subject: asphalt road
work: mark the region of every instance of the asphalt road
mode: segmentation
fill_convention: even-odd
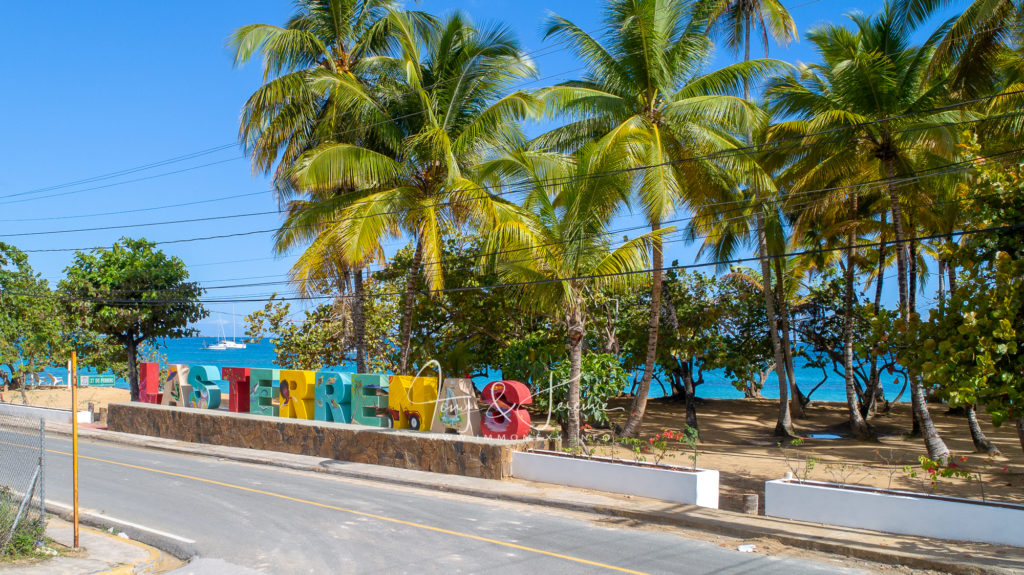
[[[110,443],[85,441],[80,444],[80,503],[81,507],[194,540],[201,555],[269,573],[536,573],[546,575],[566,573],[687,573],[828,574],[860,572],[832,564],[740,552],[664,530],[631,528],[593,516],[317,474],[130,447]],[[71,442],[59,435],[47,439],[47,499],[71,503]],[[28,436],[4,433],[5,442],[31,444]]]

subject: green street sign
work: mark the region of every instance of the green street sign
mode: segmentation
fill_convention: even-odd
[[[85,383],[90,386],[108,386],[116,384],[116,377],[112,375],[91,375],[89,376],[82,376],[82,379],[88,378]]]

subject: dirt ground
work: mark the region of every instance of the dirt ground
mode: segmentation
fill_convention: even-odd
[[[901,404],[870,422],[878,435],[878,442],[859,441],[848,437],[844,403],[814,402],[807,410],[807,418],[793,420],[799,434],[806,439],[797,447],[784,442],[785,454],[773,434],[778,408],[775,400],[723,400],[709,399],[700,401],[697,412],[701,436],[697,466],[721,471],[721,507],[740,511],[744,493],[758,493],[763,508],[764,481],[781,478],[788,472],[810,479],[982,499],[997,500],[1024,504],[1024,454],[1012,424],[994,428],[985,414],[979,414],[985,434],[1002,450],[1003,456],[991,458],[974,451],[965,417],[948,414],[945,406],[936,403],[929,406],[939,432],[956,456],[968,458],[959,464],[977,473],[972,479],[941,478],[934,488],[917,458],[926,453],[922,439],[908,437],[912,423],[909,405]],[[656,398],[650,401],[641,436],[644,441],[664,430],[683,431],[684,404]],[[129,401],[128,390],[84,387],[78,391],[79,409],[106,407],[107,403]],[[70,408],[70,391],[65,388],[26,391],[30,405]],[[692,465],[685,445],[672,441],[662,463],[686,466]],[[597,445],[590,447],[593,455],[634,459],[633,451],[620,445]],[[612,400],[613,422],[623,424],[629,404],[628,397]],[[20,392],[4,391],[4,401],[22,403]],[[596,429],[586,432],[594,444],[609,431]],[[840,439],[815,439],[812,434],[837,434]],[[657,456],[649,451],[641,456],[652,463]],[[917,474],[913,478],[906,467]],[[808,471],[808,457],[813,461]]]
[[[87,410],[90,403],[94,404],[94,408],[106,407],[108,403],[126,402],[130,400],[129,390],[109,387],[86,387],[78,388],[78,411]],[[58,387],[56,388],[45,388],[33,389],[25,391],[29,405],[66,409],[71,409],[71,391],[66,387]],[[21,391],[12,391],[6,390],[2,392],[4,402],[19,404],[23,403]]]
[[[1008,424],[994,429],[986,415],[979,413],[983,429],[1004,455],[992,458],[974,451],[966,418],[949,414],[945,405],[931,403],[930,411],[940,434],[957,458],[959,465],[976,473],[972,479],[940,478],[935,488],[917,459],[926,452],[922,438],[908,438],[912,425],[910,405],[900,404],[889,414],[880,416],[870,421],[878,437],[878,442],[859,441],[849,437],[844,403],[814,402],[807,408],[806,418],[793,420],[797,431],[805,440],[797,447],[784,442],[786,453],[779,447],[780,439],[773,436],[778,410],[777,401],[748,399],[734,400],[707,399],[700,402],[697,409],[701,438],[697,466],[720,471],[722,509],[740,510],[744,493],[758,493],[763,508],[764,481],[781,478],[788,472],[804,477],[808,457],[814,459],[807,479],[907,490],[981,499],[983,489],[985,499],[1024,504],[1024,455],[1014,427]],[[684,404],[669,400],[650,400],[641,438],[646,439],[664,430],[682,431],[685,417]],[[685,445],[675,442],[662,463],[686,466],[692,465]],[[591,449],[593,454],[632,458],[632,451],[622,446],[598,446]],[[813,439],[812,434],[837,434],[840,439]],[[613,399],[613,407],[629,407],[629,399]],[[626,410],[619,410],[612,420],[622,425]],[[593,430],[588,432],[594,439],[608,432]],[[652,452],[643,455],[649,462],[656,458]],[[916,472],[912,478],[905,466]]]

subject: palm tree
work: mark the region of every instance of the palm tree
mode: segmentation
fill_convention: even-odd
[[[402,30],[398,55],[375,57],[373,64],[377,80],[374,85],[336,82],[332,87],[335,97],[360,117],[374,119],[373,141],[362,143],[335,142],[323,144],[301,156],[289,176],[295,188],[325,192],[347,186],[355,192],[339,195],[304,210],[308,225],[320,225],[334,233],[346,260],[354,264],[365,260],[387,236],[408,235],[416,245],[404,299],[400,335],[401,354],[398,371],[407,372],[409,365],[412,316],[421,273],[430,289],[443,287],[440,260],[443,228],[485,222],[509,205],[489,193],[475,182],[473,168],[490,153],[524,140],[518,123],[534,107],[533,98],[521,91],[507,93],[514,82],[535,75],[535,68],[522,51],[513,33],[506,27],[475,28],[463,14],[453,13],[433,31],[419,31],[413,18],[392,14],[395,29]]]
[[[787,247],[787,218],[782,209],[782,197],[775,179],[782,166],[775,156],[764,150],[771,118],[766,114],[748,130],[747,141],[758,150],[748,151],[738,158],[724,160],[732,175],[733,184],[721,194],[694,208],[694,214],[687,228],[690,239],[704,239],[699,254],[718,262],[733,259],[743,245],[756,244],[761,262],[758,288],[764,300],[769,337],[774,357],[774,369],[780,389],[779,410],[775,432],[778,436],[795,437],[791,413],[802,413],[792,368],[792,355],[788,340],[788,321],[784,322],[786,334],[785,347],[779,333],[778,316],[788,317],[788,302],[781,294],[791,293],[797,285],[795,281],[786,284],[782,257],[777,257],[775,274],[779,278],[773,287],[771,280],[772,274],[769,254],[783,255]],[[776,305],[781,305],[785,314],[776,314]]]
[[[238,135],[256,173],[273,174],[279,201],[288,202],[299,192],[290,186],[287,175],[302,154],[326,142],[358,142],[367,140],[366,121],[344,99],[336,97],[336,86],[374,82],[374,59],[393,49],[401,29],[396,25],[405,22],[426,30],[434,19],[420,12],[403,12],[404,19],[392,18],[399,3],[394,0],[298,0],[296,11],[284,27],[265,24],[246,25],[235,30],[228,41],[236,66],[242,66],[258,55],[263,57],[263,83],[244,104]],[[365,354],[362,277],[364,260],[351,263],[337,254],[336,247],[319,237],[319,227],[300,229],[301,220],[294,219],[298,209],[309,204],[313,197],[288,207],[291,216],[278,232],[274,249],[280,254],[312,241],[291,270],[290,278],[300,294],[355,291],[354,320],[357,368],[365,371]],[[325,195],[332,196],[352,192],[342,187]]]
[[[948,101],[945,86],[937,79],[930,79],[926,72],[938,40],[934,36],[920,46],[911,46],[907,40],[911,29],[890,4],[877,16],[850,15],[854,30],[827,24],[808,33],[823,63],[804,65],[797,72],[772,80],[765,94],[776,112],[798,118],[774,126],[773,137],[780,139],[803,137],[802,144],[790,157],[794,191],[825,188],[832,182],[864,183],[881,180],[886,182],[897,260],[900,308],[905,329],[912,309],[907,277],[911,270],[908,230],[904,209],[919,188],[912,183],[899,184],[896,178],[916,175],[931,167],[945,164],[954,153],[958,138],[956,123],[962,119],[962,112],[941,107]],[[915,415],[923,430],[930,457],[935,460],[948,458],[949,452],[935,429],[927,409],[923,390],[912,378],[911,389]]]
[[[655,239],[671,229],[655,230],[613,248],[607,237],[609,221],[630,192],[631,178],[620,169],[630,162],[625,154],[609,154],[597,144],[587,144],[574,157],[561,159],[545,153],[522,152],[508,155],[485,166],[484,170],[499,171],[508,176],[520,176],[534,184],[522,209],[497,221],[488,233],[482,264],[494,266],[502,281],[520,285],[523,305],[556,318],[566,325],[570,361],[568,429],[564,431],[571,449],[579,446],[581,357],[588,313],[588,303],[593,293],[601,289],[618,290],[634,284],[650,263],[648,253]],[[542,174],[557,178],[561,183],[556,186],[545,186]]]
[[[751,33],[757,33],[767,56],[770,39],[780,44],[787,44],[798,36],[794,20],[779,0],[707,0],[708,20],[713,30],[724,36],[728,47],[738,54],[742,48],[744,63],[751,59]],[[776,360],[776,374],[778,378],[780,393],[780,407],[776,433],[785,436],[794,435],[791,419],[790,406],[787,401],[788,387],[786,372],[790,372],[789,380],[795,385],[791,364],[786,359],[791,356],[791,350],[784,350],[780,336],[776,305],[773,297],[772,278],[769,258],[769,243],[766,219],[770,207],[766,205],[754,210],[754,215],[758,254],[761,261],[761,273],[764,284],[763,294],[771,339]],[[755,194],[754,200],[769,201],[772,195],[751,189]],[[750,81],[743,82],[743,95],[745,100],[751,101]],[[747,144],[751,146],[754,142],[752,130],[747,130]],[[794,402],[802,412],[794,393]],[[750,188],[760,187],[751,184]],[[784,277],[776,280],[781,283]]]
[[[640,208],[652,231],[652,294],[644,372],[623,433],[635,436],[640,430],[655,365],[662,298],[663,254],[659,229],[683,203],[696,201],[710,187],[727,185],[719,164],[698,157],[740,146],[736,134],[762,113],[746,101],[731,95],[741,84],[781,68],[783,63],[760,60],[736,64],[702,75],[713,49],[698,5],[682,0],[608,0],[604,6],[605,24],[602,37],[596,38],[575,24],[556,15],[550,16],[546,34],[572,49],[588,70],[582,79],[543,89],[538,94],[547,114],[571,121],[537,138],[536,146],[570,152],[596,140],[605,154],[626,146],[628,168],[634,169],[634,185]]]

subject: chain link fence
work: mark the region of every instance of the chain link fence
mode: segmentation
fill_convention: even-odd
[[[31,549],[37,542],[42,540],[45,526],[45,502],[44,481],[45,459],[45,425],[43,419],[33,419],[0,414],[0,555],[13,554]]]

